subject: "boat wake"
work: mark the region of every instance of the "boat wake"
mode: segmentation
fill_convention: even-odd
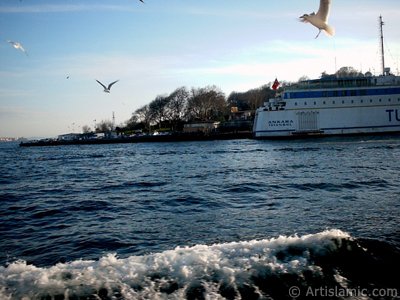
[[[373,292],[380,288],[388,293],[384,295],[380,294],[380,299],[395,299],[400,293],[398,280],[390,275],[400,267],[400,253],[398,249],[384,242],[356,239],[342,231],[334,229],[302,236],[280,236],[276,238],[209,245],[198,245],[191,247],[180,247],[159,253],[125,258],[119,258],[114,254],[107,255],[96,261],[80,260],[67,263],[60,263],[43,269],[22,261],[16,261],[0,268],[0,299],[7,299],[294,299],[304,299],[308,296],[315,296],[315,291],[322,297],[324,292],[335,291],[341,293],[336,297],[331,293],[329,299],[343,299],[343,293],[351,291],[353,296],[355,289],[363,291],[363,299],[375,299]]]

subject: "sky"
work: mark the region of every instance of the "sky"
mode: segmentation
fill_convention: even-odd
[[[84,125],[91,127],[103,120],[111,120],[114,113],[116,125],[122,125],[129,119],[134,111],[149,103],[159,95],[168,95],[178,87],[197,88],[215,84],[228,96],[232,92],[243,92],[273,82],[275,78],[285,81],[297,81],[300,77],[319,78],[322,72],[332,73],[346,65],[364,72],[370,71],[377,76],[381,71],[378,17],[383,15],[385,43],[385,62],[396,75],[399,71],[400,46],[400,0],[332,0],[329,23],[337,31],[333,38],[322,33],[316,40],[317,29],[311,25],[299,22],[300,15],[318,10],[319,0],[145,0],[144,4],[137,0],[0,0],[0,137],[55,137],[61,134],[81,131]],[[107,95],[95,79],[107,84],[119,79]],[[20,42],[28,54],[12,47],[8,40]]]

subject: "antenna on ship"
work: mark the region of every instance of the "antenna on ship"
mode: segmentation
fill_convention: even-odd
[[[384,23],[382,19],[382,17],[380,14],[379,21],[380,31],[381,47],[381,51],[382,69],[382,75],[385,75],[385,69],[384,52],[384,42],[383,31],[383,27]]]

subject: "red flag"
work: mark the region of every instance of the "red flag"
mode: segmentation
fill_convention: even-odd
[[[276,78],[272,86],[273,91],[274,90],[277,90],[280,84]]]

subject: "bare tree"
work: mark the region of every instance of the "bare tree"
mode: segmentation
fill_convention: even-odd
[[[138,122],[142,122],[147,130],[150,131],[150,126],[152,119],[152,115],[148,104],[136,110],[134,114],[137,118]]]
[[[274,97],[277,92],[271,89],[272,84],[271,82],[258,88],[252,89],[245,92],[240,93],[236,92],[232,92],[229,96],[227,100],[229,107],[238,107],[239,110],[254,110],[261,106],[266,101],[270,98]],[[277,89],[280,90],[280,88]]]
[[[359,76],[363,76],[363,74],[354,68],[352,67],[342,67],[336,72],[336,76],[339,77],[350,77]]]
[[[108,132],[113,130],[113,122],[109,120],[102,120],[102,121],[96,124],[96,132]]]
[[[129,130],[133,130],[140,122],[137,114],[133,113],[130,119],[125,122],[125,128]]]
[[[309,77],[305,75],[301,76],[298,80],[298,82],[306,81],[309,80]]]
[[[90,133],[92,131],[90,127],[88,125],[84,125],[82,128],[82,132],[85,134]]]
[[[168,96],[168,100],[167,107],[168,118],[170,121],[172,125],[173,129],[176,129],[179,123],[183,121],[185,114],[185,109],[187,105],[189,94],[188,90],[184,87],[179,87],[181,88],[178,88]]]
[[[264,98],[261,87],[257,89],[253,89],[248,92],[249,102],[249,107],[251,110],[255,110],[259,107],[260,107],[263,102]]]
[[[153,121],[159,125],[159,128],[161,128],[161,123],[167,119],[167,106],[169,99],[167,96],[162,96],[158,95],[149,105],[149,107],[152,118],[152,122]]]
[[[206,86],[208,87],[198,89],[192,88],[191,90],[189,100],[188,98],[187,113],[188,119],[193,120],[199,120],[203,121],[212,120],[221,116],[225,113],[226,107],[226,102],[224,93],[220,89],[215,86]]]

